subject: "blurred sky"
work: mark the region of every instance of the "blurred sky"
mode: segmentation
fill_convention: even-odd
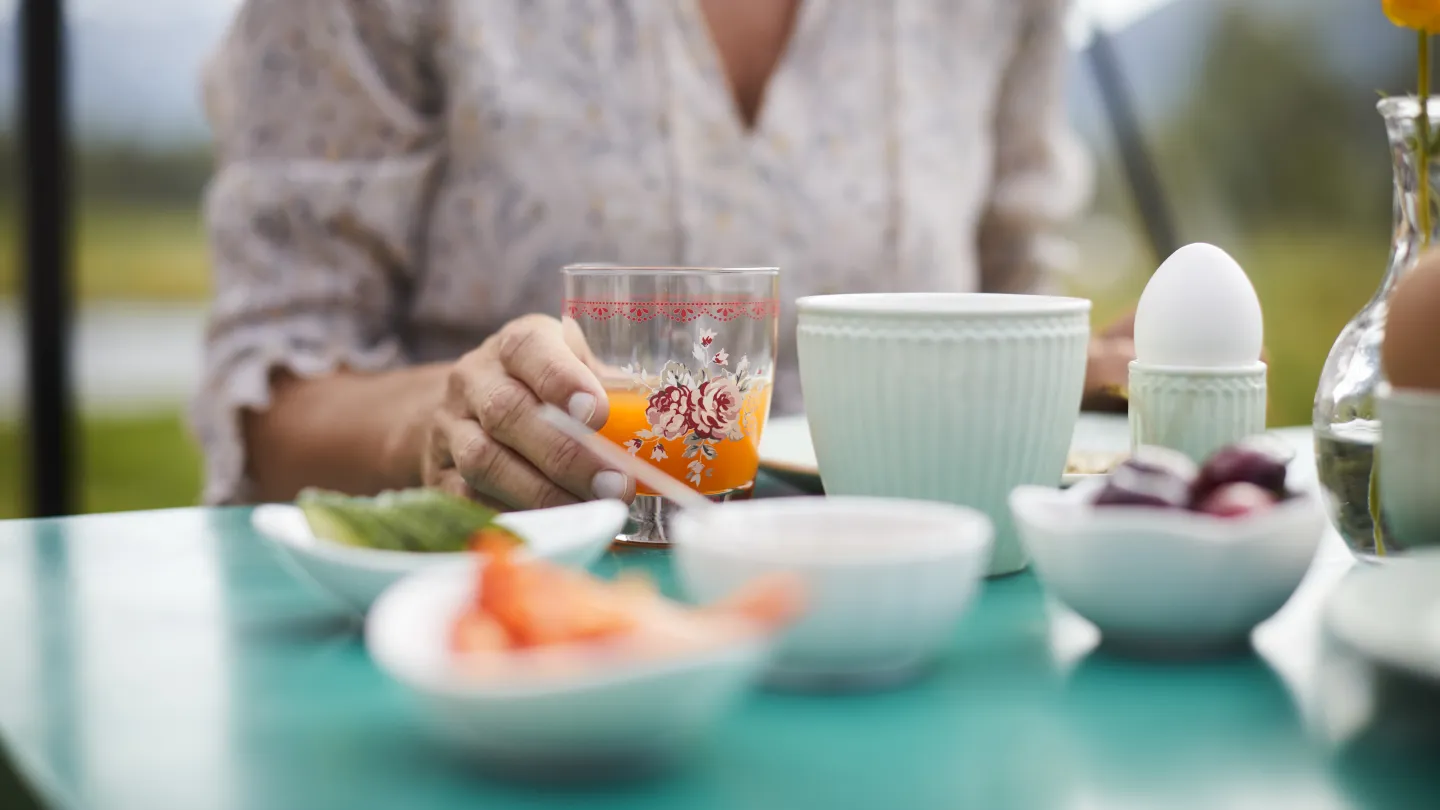
[[[1174,0],[1084,0],[1072,4],[1070,32],[1072,43],[1082,47],[1088,40],[1092,25],[1111,30],[1122,29]]]
[[[73,19],[124,19],[135,24],[160,23],[177,16],[197,18],[225,18],[241,0],[63,0],[66,5],[66,13]],[[0,0],[0,19],[7,19],[13,16],[19,0]]]

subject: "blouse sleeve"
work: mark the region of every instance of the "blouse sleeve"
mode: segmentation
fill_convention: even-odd
[[[1065,103],[1065,69],[1069,53],[1064,28],[1067,0],[1023,0],[1018,38],[999,92],[994,118],[995,162],[989,201],[979,229],[978,246],[983,290],[995,292],[1047,292],[1054,288],[1053,266],[1046,258],[1046,239],[1053,239],[1055,227],[1078,212],[1088,200],[1091,187],[1090,162],[1068,126]]]
[[[206,455],[207,503],[244,502],[249,494],[240,412],[269,406],[271,374],[282,369],[311,378],[342,368],[374,372],[406,363],[396,331],[400,294],[417,261],[422,211],[438,160],[440,84],[426,63],[425,0],[246,0],[206,69],[203,96],[219,162],[203,202],[213,268],[214,297],[206,341],[203,382],[192,408],[192,422]]]

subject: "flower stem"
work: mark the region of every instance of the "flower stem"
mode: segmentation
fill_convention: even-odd
[[[1378,458],[1372,458],[1372,467],[1369,481],[1368,500],[1369,511],[1372,519],[1376,557],[1382,557],[1387,556],[1379,490],[1379,467]],[[1380,451],[1378,446],[1375,451],[1376,457]]]
[[[1431,241],[1430,170],[1430,117],[1428,113],[1428,102],[1430,95],[1430,35],[1422,29],[1418,34],[1418,78],[1419,112],[1417,120],[1418,130],[1418,206],[1419,225],[1422,233],[1421,243],[1423,247],[1428,247]]]

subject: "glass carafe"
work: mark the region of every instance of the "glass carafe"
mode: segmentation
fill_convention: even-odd
[[[1374,395],[1382,379],[1380,355],[1390,295],[1398,279],[1414,265],[1423,246],[1418,187],[1422,180],[1429,184],[1429,222],[1433,235],[1440,218],[1436,211],[1440,198],[1435,182],[1437,161],[1432,159],[1422,168],[1417,149],[1419,101],[1411,96],[1382,99],[1377,108],[1385,120],[1393,166],[1394,190],[1394,224],[1388,266],[1375,295],[1342,330],[1325,363],[1316,394],[1313,421],[1319,475],[1331,519],[1352,551],[1363,559],[1373,559],[1398,550],[1386,546],[1383,519],[1377,534],[1378,490],[1371,471],[1381,432]],[[1432,97],[1428,104],[1432,140],[1440,130],[1440,98]]]

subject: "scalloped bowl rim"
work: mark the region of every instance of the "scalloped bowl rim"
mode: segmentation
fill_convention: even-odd
[[[908,316],[1017,317],[1088,313],[1093,305],[1089,299],[1075,297],[1000,293],[847,293],[804,296],[797,299],[796,305],[799,314],[852,314],[874,316]]]
[[[869,496],[830,496],[774,498],[729,503],[715,509],[715,516],[685,511],[676,516],[675,542],[752,563],[835,569],[840,568],[906,566],[933,560],[989,554],[994,542],[993,523],[981,510],[943,502]],[[786,539],[791,535],[773,527],[777,517],[789,522],[801,522],[820,512],[830,519],[848,514],[873,519],[912,521],[914,525],[895,529],[908,536],[902,542],[883,541],[855,555],[828,553],[820,543],[813,552],[792,548]],[[757,527],[740,542],[725,528],[744,532],[752,521]]]
[[[1069,493],[1042,487],[1023,487],[1012,492],[1011,505],[1021,539],[1047,592],[1098,628],[1103,636],[1163,648],[1187,649],[1192,645],[1229,647],[1280,610],[1292,598],[1311,568],[1329,522],[1313,491],[1301,491],[1296,498],[1257,515],[1231,518],[1150,507],[1094,507],[1080,502],[1084,493]],[[1225,601],[1215,601],[1216,586],[1230,595]]]
[[[1057,533],[1073,535],[1102,533],[1109,528],[1129,532],[1144,531],[1171,537],[1181,537],[1207,543],[1230,543],[1259,540],[1295,523],[1314,519],[1314,512],[1320,508],[1314,493],[1306,489],[1295,493],[1290,498],[1259,514],[1243,517],[1221,517],[1187,510],[1142,506],[1120,506],[1097,508],[1085,502],[1085,498],[1102,483],[1098,480],[1087,480],[1067,489],[1029,485],[1018,487],[1009,496],[1010,507],[1016,519]]]

